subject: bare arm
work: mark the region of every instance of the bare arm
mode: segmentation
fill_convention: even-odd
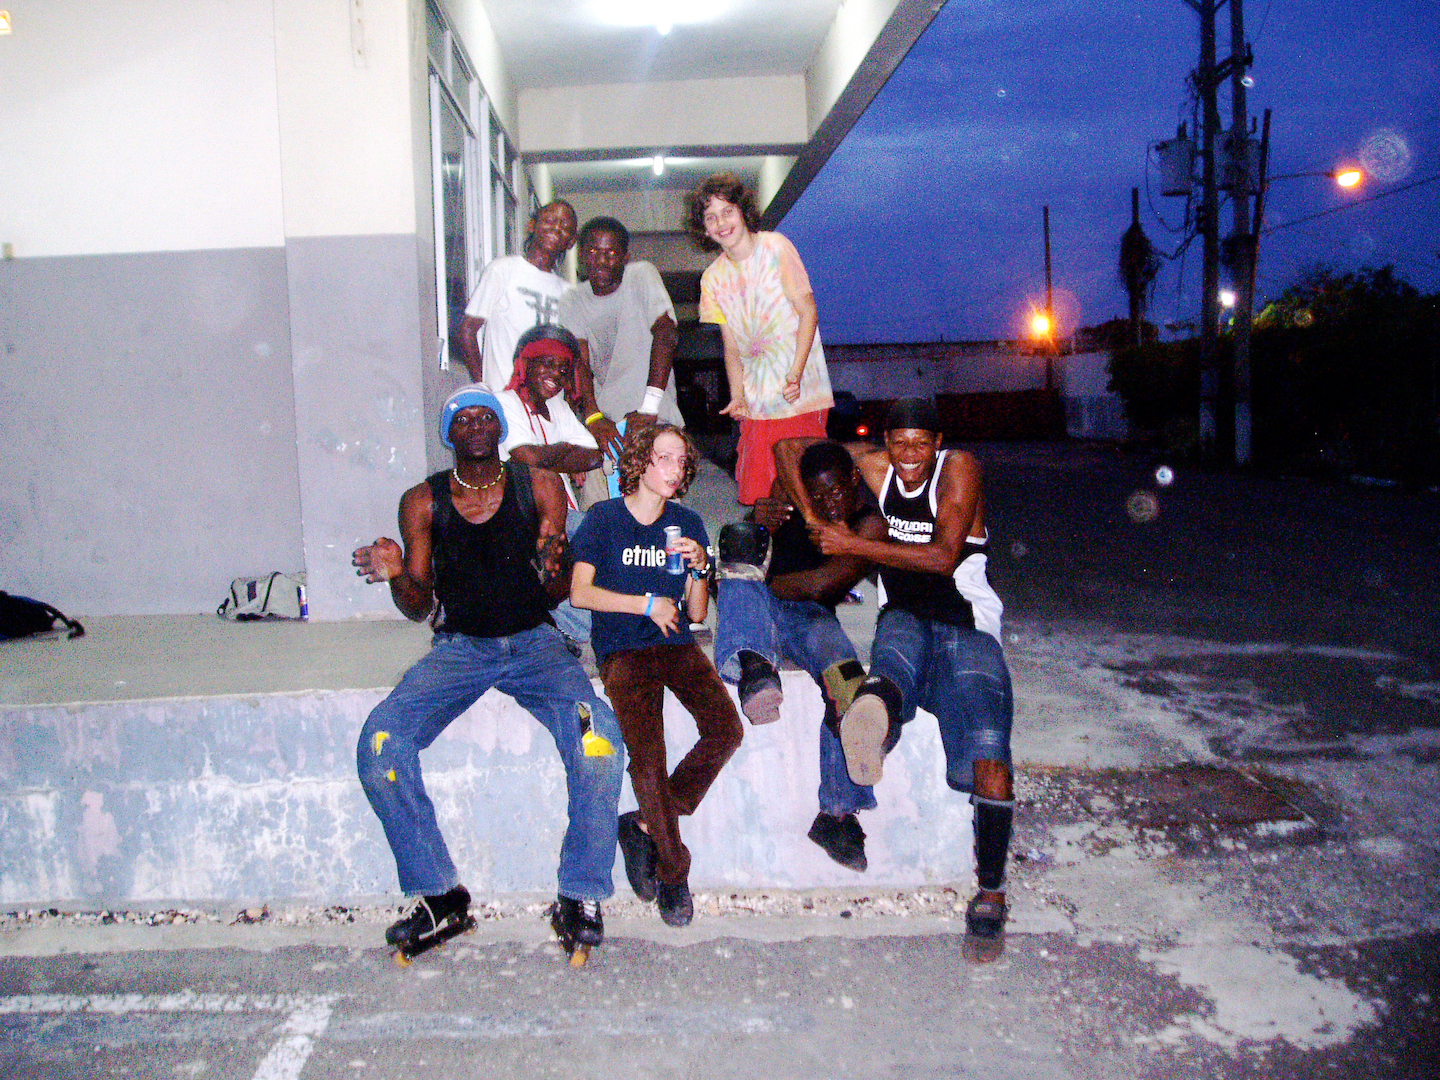
[[[823,553],[856,555],[886,566],[948,576],[958,567],[966,537],[983,533],[983,476],[979,460],[967,452],[956,452],[946,459],[937,490],[937,519],[931,543],[916,544],[887,540],[872,540],[858,535],[843,525],[822,524],[812,528],[812,534]]]
[[[539,518],[537,549],[542,584],[553,601],[557,602],[566,596],[570,575],[570,563],[566,530],[566,517],[568,504],[560,478],[556,473],[543,469],[531,469],[531,483]]]
[[[769,586],[772,592],[781,599],[832,604],[839,602],[870,570],[873,565],[866,559],[856,555],[837,555],[830,555],[822,565],[812,570],[777,576],[771,579]],[[883,519],[878,515],[870,514],[861,523],[856,535],[871,540],[883,540],[887,532]]]
[[[687,613],[691,622],[703,622],[707,615],[710,595],[708,578],[697,579],[692,576],[687,576],[685,594]],[[688,537],[682,537],[680,546],[686,560],[687,565],[702,573],[708,569],[708,556],[705,550],[698,542]]]
[[[651,326],[652,337],[649,372],[647,380],[648,386],[663,390],[667,387],[672,370],[674,354],[678,343],[678,330],[672,317],[667,313],[659,316]]]
[[[783,393],[786,400],[792,404],[798,401],[800,396],[800,383],[818,330],[818,310],[813,293],[808,292],[790,299],[797,312],[799,321],[796,337],[796,352],[794,361],[787,375]]]
[[[582,561],[575,562],[571,585],[571,602],[574,607],[598,611],[606,611],[645,616],[647,606],[651,608],[649,617],[659,626],[665,636],[679,629],[679,610],[676,604],[667,597],[626,594],[603,588],[594,584],[595,565]]]
[[[602,416],[595,396],[594,381],[588,339],[579,339],[580,353],[575,366],[575,375],[581,403],[579,414],[582,420],[594,416],[594,421],[585,423],[587,428],[595,438],[602,451],[618,461],[622,446],[618,428],[612,419]],[[598,463],[587,468],[598,467]]]
[[[353,553],[352,562],[367,583],[388,582],[395,605],[408,619],[418,622],[424,620],[434,606],[431,528],[433,501],[428,484],[422,483],[407,491],[400,502],[399,523],[404,549],[392,539],[383,537]]]
[[[738,344],[728,325],[721,324],[722,339],[724,347],[724,362],[730,389],[731,401],[718,412],[723,415],[729,415],[736,419],[748,418],[750,415],[745,397],[743,370]]]
[[[807,525],[813,527],[821,523],[813,508],[800,476],[799,464],[801,458],[808,447],[824,440],[817,437],[798,437],[780,440],[776,443],[773,451],[776,463],[778,483],[793,505],[800,510]],[[871,444],[858,442],[844,444],[869,488],[878,496],[888,467],[888,454]]]
[[[462,320],[459,333],[462,361],[473,382],[483,382],[483,361],[479,341],[479,336],[485,324],[485,319],[467,314]],[[504,389],[495,386],[494,390]]]
[[[600,467],[603,457],[601,450],[568,443],[556,443],[551,445],[530,444],[515,447],[510,451],[511,458],[534,468],[548,470],[558,473],[582,473]]]

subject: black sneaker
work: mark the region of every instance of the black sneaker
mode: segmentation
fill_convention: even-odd
[[[397,947],[413,947],[422,943],[444,924],[457,918],[463,918],[468,911],[471,897],[464,885],[459,885],[443,894],[418,897],[410,913],[387,929],[385,935],[386,944]]]
[[[668,925],[674,927],[682,927],[690,924],[693,919],[693,901],[687,882],[674,885],[659,881],[657,885],[657,895],[658,907],[663,921]]]
[[[604,938],[603,914],[599,902],[591,900],[577,900],[561,895],[556,898],[555,921],[557,935],[571,947],[575,945],[600,945]]]
[[[780,676],[774,664],[762,655],[749,650],[741,650],[738,655],[741,666],[741,676],[738,687],[741,710],[754,726],[779,721],[783,694]]]
[[[656,899],[656,872],[657,850],[654,840],[640,828],[638,810],[621,814],[618,820],[618,839],[625,866],[626,874],[631,887],[639,899],[649,902]]]
[[[849,813],[839,817],[823,812],[818,813],[808,833],[808,838],[818,845],[837,863],[856,872],[865,872],[869,866],[864,847],[865,834],[855,814]]]
[[[999,937],[1003,930],[1009,910],[1003,893],[993,893],[979,892],[972,898],[967,906],[965,918],[967,934],[973,937],[984,939],[994,939]]]

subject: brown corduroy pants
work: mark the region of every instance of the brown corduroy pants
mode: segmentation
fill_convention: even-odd
[[[672,645],[664,644],[612,654],[598,667],[607,695],[618,718],[630,758],[629,770],[642,821],[658,848],[657,877],[667,884],[687,883],[691,857],[680,836],[678,817],[693,813],[716,777],[743,740],[743,725],[728,691],[707,656],[693,643]],[[671,773],[667,773],[667,753],[663,720],[663,693],[668,688],[695,720],[700,738]]]

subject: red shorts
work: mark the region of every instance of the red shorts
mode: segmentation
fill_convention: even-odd
[[[826,438],[827,408],[781,419],[741,419],[736,474],[739,502],[743,505],[753,505],[757,499],[769,495],[776,478],[776,468],[772,448],[781,439],[800,437]]]

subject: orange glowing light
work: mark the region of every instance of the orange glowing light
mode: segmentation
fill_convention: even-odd
[[[1038,337],[1047,337],[1051,329],[1051,324],[1049,318],[1043,313],[1035,313],[1031,319],[1031,329],[1033,334]]]
[[[1349,188],[1357,186],[1363,180],[1363,174],[1361,170],[1357,168],[1348,168],[1338,171],[1335,175],[1335,180],[1338,185],[1344,188]]]
[[[867,424],[858,424],[855,429],[855,433],[857,437],[863,437],[869,435],[870,430]]]

